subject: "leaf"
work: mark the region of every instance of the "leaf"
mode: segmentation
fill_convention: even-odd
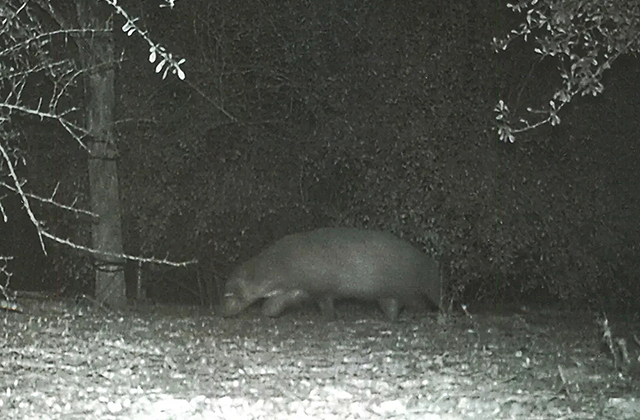
[[[164,59],[159,62],[160,63],[156,66],[155,71],[156,73],[160,73],[162,70],[166,62],[166,60]]]
[[[182,70],[177,64],[175,70],[177,73],[177,75],[180,80],[184,80],[186,77],[185,73]]]

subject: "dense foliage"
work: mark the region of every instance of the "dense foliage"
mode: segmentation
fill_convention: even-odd
[[[636,62],[624,62],[610,89],[597,98],[565,107],[562,126],[525,133],[515,145],[499,142],[491,124],[496,99],[523,107],[557,94],[557,83],[568,88],[551,63],[512,40],[526,33],[525,27],[508,39],[512,47],[496,57],[490,40],[503,38],[520,18],[494,3],[416,2],[397,4],[354,0],[346,2],[280,2],[266,7],[260,2],[176,2],[174,9],[160,9],[146,1],[139,4],[140,25],[152,36],[166,40],[168,50],[188,59],[181,67],[187,76],[186,81],[152,75],[147,64],[149,48],[121,32],[116,44],[128,53],[118,67],[118,134],[126,251],[131,254],[201,260],[198,271],[143,267],[152,297],[191,298],[207,294],[212,299],[231,266],[287,233],[318,227],[343,225],[392,231],[442,259],[449,273],[454,297],[466,300],[491,297],[506,302],[530,293],[605,307],[608,301],[637,307],[632,281],[639,273],[636,255],[638,193],[628,178],[635,173],[636,152],[627,141],[637,133]],[[31,187],[49,192],[54,171],[70,193],[82,190],[84,167],[77,164],[53,167],[45,164],[34,167]],[[554,38],[539,49],[551,55],[553,42],[562,43],[562,31],[582,31],[573,19],[552,27]],[[544,5],[530,3],[533,11],[526,25],[535,35],[543,28]],[[597,2],[566,2],[575,17],[594,16],[584,8]],[[597,86],[596,67],[585,66],[581,74]],[[570,41],[565,52],[570,58],[589,56],[588,51],[575,52]],[[13,137],[4,137],[9,150],[25,150],[27,146],[11,147]],[[606,57],[618,56],[617,50],[597,50]],[[57,146],[53,151],[73,156],[66,148]],[[610,39],[621,34],[611,27]],[[586,63],[602,65],[600,57]]]
[[[408,238],[428,252],[440,255],[450,268],[453,290],[472,299],[491,296],[505,301],[526,291],[603,306],[601,297],[626,296],[627,281],[637,272],[628,244],[635,235],[621,218],[612,218],[629,196],[611,189],[616,180],[607,170],[613,155],[597,148],[600,125],[588,116],[598,112],[597,103],[587,103],[591,114],[569,108],[564,131],[541,130],[533,137],[524,137],[515,149],[495,142],[489,121],[497,92],[527,103],[554,89],[549,66],[539,65],[524,49],[512,48],[508,55],[494,56],[490,39],[506,34],[515,21],[506,8],[445,2],[393,5],[354,1],[310,3],[301,8],[289,1],[264,9],[253,2],[179,3],[168,25],[164,15],[150,14],[147,23],[153,32],[171,30],[170,48],[189,58],[191,85],[149,83],[157,90],[149,95],[134,87],[145,75],[123,77],[123,97],[126,120],[136,117],[145,122],[122,130],[127,203],[130,229],[143,251],[199,254],[206,268],[200,275],[224,278],[230,267],[286,233],[327,225],[343,225],[389,230]]]

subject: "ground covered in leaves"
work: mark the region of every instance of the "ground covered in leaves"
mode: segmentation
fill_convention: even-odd
[[[253,311],[233,319],[225,319],[198,308],[154,307],[115,313],[70,303],[26,302],[24,313],[0,312],[0,417],[7,419],[415,419],[438,420],[471,419],[640,419],[640,376],[634,364],[617,368],[601,342],[602,332],[592,314],[548,312],[509,314],[454,314],[404,313],[397,322],[388,322],[376,308],[347,304],[337,308],[337,320],[326,321],[312,307],[289,313],[278,319],[264,319]],[[611,324],[630,336],[639,326],[621,318]]]

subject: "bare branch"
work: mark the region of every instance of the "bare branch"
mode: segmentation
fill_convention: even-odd
[[[39,111],[40,106],[36,109],[34,109],[18,105],[14,105],[6,103],[0,103],[0,108],[5,108],[12,111],[19,111],[25,114],[37,116],[43,119],[51,119],[59,122],[66,130],[79,144],[84,150],[89,150],[82,140],[88,133],[86,129],[62,117],[66,114],[77,111],[77,108],[71,108],[60,114],[56,114],[48,112]]]
[[[168,260],[168,256],[163,259],[159,259],[154,257],[140,257],[122,253],[123,254],[100,251],[89,247],[76,244],[70,240],[61,238],[46,231],[43,228],[40,233],[45,237],[53,241],[67,246],[71,248],[86,252],[96,256],[109,257],[109,258],[122,259],[144,263],[152,263],[166,265],[174,267],[185,267],[197,263],[196,259],[183,262],[176,262]]]
[[[23,204],[24,208],[28,215],[31,221],[36,227],[38,231],[38,236],[40,243],[42,249],[45,255],[47,254],[45,246],[42,237],[40,233],[40,224],[32,211],[29,201],[26,196],[22,189],[21,184],[15,171],[14,165],[11,161],[10,157],[5,148],[1,143],[0,146],[0,153],[7,164],[10,176],[14,181],[16,189],[20,197]]]
[[[59,184],[57,184],[54,191],[51,196],[51,198],[44,198],[39,196],[35,194],[29,193],[22,190],[25,196],[29,198],[34,199],[43,203],[49,204],[74,213],[78,213],[95,218],[99,217],[98,215],[90,211],[67,205],[55,201],[54,198]],[[4,182],[0,181],[0,186],[2,186],[13,192],[20,194],[18,189]]]

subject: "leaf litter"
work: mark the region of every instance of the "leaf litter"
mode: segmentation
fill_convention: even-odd
[[[383,314],[368,306],[339,306],[336,320],[326,320],[313,310],[292,311],[277,319],[264,318],[250,311],[237,318],[225,319],[199,308],[162,306],[116,313],[95,309],[77,310],[71,302],[24,304],[24,312],[0,312],[0,412],[5,419],[195,419],[415,419],[438,420],[477,419],[630,419],[640,417],[639,370],[635,364],[622,369],[602,345],[600,325],[592,315],[547,311],[519,314],[449,314],[443,319],[432,313],[403,313],[397,322],[387,321]],[[638,323],[627,323],[622,330],[638,332]],[[639,356],[631,349],[629,359]]]

